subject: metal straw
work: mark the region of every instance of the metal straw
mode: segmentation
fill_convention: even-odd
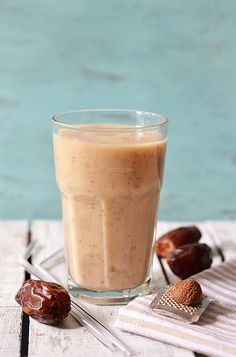
[[[78,303],[73,296],[69,292],[71,299],[71,303],[72,307],[70,313],[73,317],[76,320],[89,331],[92,335],[113,352],[118,349],[126,355],[130,356],[131,352],[127,348],[107,327],[94,316]],[[32,253],[36,245],[36,241],[32,241],[26,248],[24,255],[19,259],[19,264],[23,266],[27,272],[37,277],[42,280],[54,282],[60,284],[57,280],[53,277],[41,267],[36,266],[28,262],[28,260]]]

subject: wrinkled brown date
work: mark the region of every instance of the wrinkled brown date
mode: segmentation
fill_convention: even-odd
[[[60,285],[55,283],[29,279],[30,280],[25,281],[22,286],[17,293],[15,298],[17,302],[22,308],[25,313],[35,319],[42,323],[49,324],[56,324],[62,322],[64,318],[68,317],[71,307],[71,302],[70,297],[66,289]]]
[[[183,279],[187,278],[204,270],[209,268],[212,263],[212,255],[211,250],[208,245],[204,244],[194,243],[196,244],[190,244],[184,245],[170,253],[167,258],[167,262],[172,272],[180,278]]]
[[[197,243],[201,237],[201,233],[199,229],[195,226],[191,226],[187,227],[182,227],[172,230],[161,236],[158,240],[156,244],[156,252],[158,256],[162,258],[166,258],[173,250],[178,248],[182,246],[183,245],[193,243]]]

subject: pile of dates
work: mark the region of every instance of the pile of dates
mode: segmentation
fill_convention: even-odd
[[[199,229],[194,226],[188,227],[182,227],[172,230],[160,237],[156,244],[156,252],[159,258],[165,258],[169,266],[173,273],[181,279],[185,279],[204,270],[209,268],[212,263],[212,253],[210,248],[207,244],[199,243],[201,237],[201,233]]]

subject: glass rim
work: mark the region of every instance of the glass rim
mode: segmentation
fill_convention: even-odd
[[[62,112],[52,116],[51,120],[53,124],[59,125],[65,128],[73,129],[81,131],[90,132],[121,132],[132,131],[136,132],[137,131],[150,130],[167,125],[169,121],[168,117],[164,115],[152,112],[144,111],[140,110],[124,109],[115,109],[111,108],[111,109],[108,108],[104,109],[81,109]],[[160,122],[148,125],[132,126],[127,126],[124,128],[113,128],[105,126],[101,128],[91,129],[82,127],[85,124],[72,124],[66,123],[58,119],[70,114],[81,113],[98,112],[106,112],[134,114],[141,114],[162,120]]]

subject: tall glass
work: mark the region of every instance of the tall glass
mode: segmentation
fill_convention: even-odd
[[[53,134],[56,175],[58,185],[61,192],[64,229],[65,254],[69,277],[68,284],[70,289],[73,294],[99,304],[105,304],[124,303],[135,296],[144,294],[148,292],[150,283],[150,270],[152,259],[160,192],[162,183],[164,163],[167,141],[167,131],[168,119],[158,114],[140,111],[100,109],[102,110],[81,110],[59,114],[53,117]]]

